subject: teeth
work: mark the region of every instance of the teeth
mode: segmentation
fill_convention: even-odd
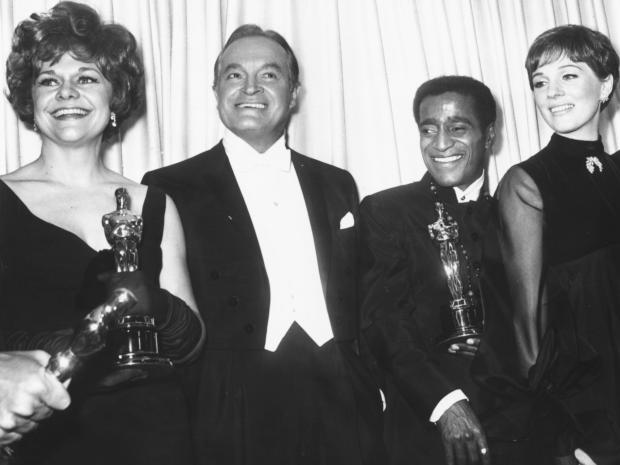
[[[437,162],[438,163],[450,163],[458,160],[463,157],[461,156],[463,155],[452,155],[454,156],[442,157],[433,157],[433,161]]]
[[[243,103],[236,105],[241,108],[246,108],[263,109],[267,106],[266,105],[261,103]]]
[[[573,108],[573,105],[571,104],[563,104],[565,105],[561,105],[553,107],[550,108],[551,113],[557,113],[561,112],[566,111]]]
[[[83,109],[79,108],[66,108],[62,109],[59,109],[52,114],[56,117],[61,117],[67,115],[78,115],[83,116],[87,114],[87,111]]]

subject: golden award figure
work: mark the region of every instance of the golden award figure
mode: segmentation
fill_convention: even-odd
[[[46,369],[63,382],[71,377],[81,364],[91,356],[103,349],[106,344],[107,335],[110,329],[115,327],[117,321],[136,303],[136,299],[131,291],[123,288],[114,291],[108,300],[88,313],[81,321],[74,334],[69,347],[65,350],[57,353],[51,357],[47,365]]]
[[[90,357],[99,352],[106,346],[107,336],[110,330],[116,326],[116,322],[129,310],[136,304],[137,300],[132,292],[124,288],[114,289],[108,300],[91,311],[80,321],[74,333],[68,348],[51,356],[45,369],[62,383],[72,377]],[[0,465],[9,465],[20,461],[15,457],[13,447],[6,445],[0,448]]]
[[[448,345],[452,343],[461,341],[470,337],[480,337],[483,331],[483,313],[473,296],[471,289],[464,293],[461,278],[461,265],[457,248],[459,235],[458,223],[445,211],[445,206],[440,202],[434,202],[438,217],[435,222],[428,225],[430,237],[438,244],[440,257],[446,277],[448,288],[452,298],[449,303],[449,316],[441,319],[448,322],[448,328],[444,328],[445,334],[439,339],[439,345]]]
[[[119,342],[116,364],[120,368],[133,367],[146,368],[150,366],[149,372],[156,370],[168,371],[172,366],[172,362],[167,358],[160,355],[158,348],[158,338],[153,317],[149,315],[126,315],[119,319],[116,330]],[[119,188],[115,190],[116,210],[102,216],[102,220],[105,236],[113,251],[117,272],[133,272],[138,270],[138,249],[142,236],[142,217],[131,212],[129,195],[125,188]]]

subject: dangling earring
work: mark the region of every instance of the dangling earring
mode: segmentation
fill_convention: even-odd
[[[36,124],[37,123],[33,121],[33,131],[36,133],[38,133],[38,128]]]
[[[111,112],[110,117],[112,127],[115,128],[117,127],[116,115],[115,112]]]

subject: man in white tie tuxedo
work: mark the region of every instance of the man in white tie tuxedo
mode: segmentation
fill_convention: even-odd
[[[196,456],[199,464],[312,464],[384,464],[379,392],[359,358],[357,303],[356,299],[357,215],[358,196],[350,173],[300,154],[286,146],[285,132],[299,92],[299,69],[294,53],[284,38],[274,31],[265,31],[254,25],[244,25],[232,33],[215,63],[214,89],[220,117],[227,129],[222,141],[208,151],[184,161],[146,174],[143,182],[161,188],[173,198],[179,210],[186,236],[188,264],[195,295],[207,328],[207,341],[202,358],[193,371],[193,419]]]

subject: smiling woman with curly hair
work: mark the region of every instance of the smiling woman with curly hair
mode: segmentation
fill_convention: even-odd
[[[197,355],[205,333],[197,312],[185,265],[184,235],[174,203],[158,190],[142,186],[105,167],[101,157],[102,141],[118,133],[121,124],[137,115],[143,104],[143,69],[135,38],[124,26],[102,22],[98,14],[88,6],[72,2],[60,2],[47,13],[35,14],[17,26],[7,64],[8,98],[20,119],[42,139],[39,158],[0,179],[0,327],[8,350],[38,349],[53,353],[67,347],[76,323],[91,309],[101,303],[113,288],[127,287],[137,295],[140,303],[131,310],[141,318],[152,316],[159,335],[159,350],[176,364],[187,363]],[[108,351],[87,362],[72,380],[70,390],[73,401],[71,408],[52,417],[16,445],[16,464],[186,464],[191,462],[186,406],[178,379],[172,369],[156,377],[142,365],[134,369],[119,369],[114,363],[117,349],[112,340]],[[101,216],[115,209],[115,192],[118,187],[126,188],[133,203],[129,207],[143,215],[144,229],[138,250],[140,270],[130,273],[115,273],[114,259],[101,226]]]

